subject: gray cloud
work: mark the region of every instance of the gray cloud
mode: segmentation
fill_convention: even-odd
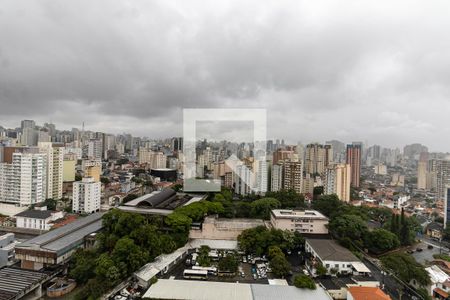
[[[417,141],[428,144],[432,149],[450,151],[450,143],[444,137],[450,134],[447,118],[450,113],[450,18],[448,1],[288,1],[95,1],[3,0],[0,9],[0,124],[14,126],[23,118],[54,122],[61,127],[79,126],[84,120],[90,129],[111,132],[127,131],[140,135],[160,137],[181,134],[182,108],[239,107],[263,107],[268,109],[269,136],[284,138],[290,141],[320,141],[337,137],[345,141],[363,140],[388,146],[396,146]]]

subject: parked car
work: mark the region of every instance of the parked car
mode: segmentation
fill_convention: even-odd
[[[418,252],[422,252],[424,250],[421,248],[417,248],[416,251]]]
[[[428,245],[427,249],[428,248],[429,249],[433,249],[434,248],[433,245]]]

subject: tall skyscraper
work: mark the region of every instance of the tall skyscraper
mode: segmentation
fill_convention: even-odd
[[[167,158],[164,154],[163,152],[159,152],[153,151],[151,149],[143,147],[139,148],[139,163],[142,164],[148,164],[150,169],[166,168],[167,162]]]
[[[432,167],[434,170],[436,178],[436,187],[437,199],[440,200],[444,200],[446,196],[446,189],[449,184],[450,186],[450,160],[433,160],[432,165]]]
[[[346,158],[346,163],[351,165],[351,185],[357,188],[360,186],[361,162],[362,146],[362,143],[358,142],[354,142],[354,143],[347,145]]]
[[[323,145],[315,143],[316,144],[310,144],[306,146],[305,165],[305,172],[309,174],[318,174],[320,175],[324,173],[327,166],[332,162],[333,158],[333,151],[331,145]]]
[[[347,202],[351,201],[350,200],[350,196],[351,174],[351,168],[349,164],[333,164],[328,167],[326,173],[324,185],[324,194],[328,195],[332,194],[336,194],[340,200]]]
[[[50,142],[42,142],[38,144],[39,151],[46,155],[46,194],[46,198],[57,199],[62,199],[63,179],[63,170],[64,152],[64,148],[62,144],[54,144]]]
[[[290,189],[294,190],[298,193],[302,193],[303,183],[303,163],[300,161],[279,161],[278,164],[273,165],[271,171],[271,191],[290,190]]]
[[[418,163],[417,182],[417,188],[420,189],[427,189],[427,177],[428,171],[427,173],[428,167],[428,153],[423,151],[420,155]]]
[[[34,129],[36,125],[34,120],[22,120],[21,123],[21,128],[22,130],[26,128],[30,128]]]
[[[450,186],[446,186],[445,188],[444,207],[444,227],[445,229],[450,221]]]
[[[292,160],[294,156],[294,151],[288,150],[277,149],[273,154],[273,159],[272,163],[275,164],[276,164],[280,161],[288,160]]]

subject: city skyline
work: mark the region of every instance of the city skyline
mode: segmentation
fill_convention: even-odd
[[[398,149],[403,152],[404,147],[415,144],[420,144],[428,147],[429,146],[418,141],[412,141],[405,144],[391,145],[371,143],[367,140],[340,140],[335,137],[323,140],[319,140],[317,139],[308,141],[302,140],[288,140],[282,137],[268,137],[265,142],[269,141],[274,142],[279,141],[280,144],[294,146],[300,143],[304,146],[311,144],[330,144],[327,142],[337,141],[346,144],[351,144],[355,142],[361,143],[365,147],[379,146],[385,149]],[[214,131],[201,134],[197,137],[197,143],[206,140],[212,143],[217,143],[226,142],[239,144],[244,143],[250,144],[254,142],[250,133],[246,132],[243,136],[248,137],[245,139],[238,139],[232,135],[236,133],[236,127],[234,127],[228,132]],[[143,140],[156,141],[168,140],[178,136],[178,135],[159,136],[135,135],[130,132],[112,132],[96,130],[95,128],[85,128],[85,131],[94,133],[99,132],[110,135],[118,136],[130,134],[134,137],[142,138]],[[69,132],[75,129],[82,131],[83,125],[82,123],[80,127],[73,127],[69,128],[59,127],[58,124],[50,123],[46,123],[49,124],[55,125],[57,130],[62,132],[63,131]],[[446,151],[442,149],[437,149],[429,148],[428,153],[450,153],[450,150]],[[11,126],[11,127],[0,124],[0,128],[9,129],[20,129],[20,122],[18,119],[17,122],[18,126]],[[45,123],[46,122],[40,123],[36,120],[32,120],[36,122],[36,126],[43,128]],[[205,133],[206,127],[204,126],[199,126],[198,132]],[[229,139],[222,138],[214,139],[211,134],[216,134],[221,137],[228,137]],[[215,126],[214,130],[227,130],[223,127]],[[25,120],[30,120],[32,119],[22,119]]]

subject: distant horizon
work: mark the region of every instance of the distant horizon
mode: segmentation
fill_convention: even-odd
[[[418,144],[428,147],[429,153],[435,153],[450,154],[450,151],[429,149],[431,148],[427,145],[419,142],[413,142],[402,145],[396,146],[387,146],[374,143],[375,144],[368,144],[364,141],[359,140],[355,139],[350,141],[339,140],[338,138],[332,138],[321,141],[316,140],[307,142],[300,141],[294,142],[290,141],[285,138],[273,137],[275,138],[268,138],[266,142],[270,140],[274,142],[278,139],[280,142],[280,144],[283,139],[285,142],[285,146],[295,146],[300,143],[304,146],[316,143],[324,145],[328,141],[336,141],[344,143],[345,145],[350,144],[354,142],[361,142],[365,146],[369,145],[369,147],[377,145],[385,149],[389,149],[393,150],[398,149],[402,152],[404,147],[409,145]],[[177,135],[154,137],[135,135],[130,132],[121,132],[117,133],[107,132],[91,129],[85,127],[85,132],[97,132],[114,135],[114,136],[130,134],[134,137],[138,137],[150,141],[160,141],[174,138],[183,136]],[[49,121],[41,123],[33,119],[28,118],[18,120],[18,126],[8,126],[4,124],[0,124],[0,127],[7,129],[15,129],[20,128],[20,122],[23,120],[32,120],[36,122],[36,126],[43,127],[45,123],[54,124],[57,131],[66,131],[70,132],[74,128],[81,131],[81,128],[77,127],[70,127],[70,129],[65,128],[63,129],[59,127],[57,123],[50,123]],[[243,143],[253,143],[253,141],[246,142],[244,141],[239,142],[227,140],[215,140],[207,139],[208,142],[220,143],[225,141],[226,142],[234,143],[238,144]],[[197,142],[201,142],[204,139],[198,139]]]

